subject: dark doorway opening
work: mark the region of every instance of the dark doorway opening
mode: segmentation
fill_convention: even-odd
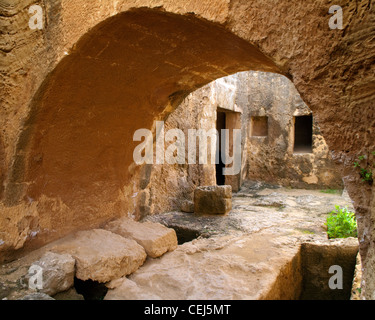
[[[312,153],[312,147],[313,125],[313,118],[311,114],[306,116],[301,116],[295,117],[294,136],[294,153]]]
[[[217,111],[217,117],[216,128],[219,134],[219,142],[218,147],[219,145],[219,151],[218,155],[219,159],[216,160],[216,181],[217,185],[225,185],[225,177],[223,174],[223,168],[225,168],[225,165],[222,160],[221,153],[222,146],[221,139],[222,139],[221,130],[226,129],[226,113],[224,112]]]

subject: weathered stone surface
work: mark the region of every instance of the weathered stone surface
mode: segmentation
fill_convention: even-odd
[[[352,285],[352,290],[350,300],[361,300],[361,294],[362,288],[361,290],[362,284],[361,285],[362,279],[362,266],[360,254],[358,252],[356,259],[356,263]]]
[[[134,281],[128,279],[128,278],[124,277],[110,282],[107,286],[110,289],[104,299],[105,300],[161,300],[161,297],[155,294],[151,293],[144,292]]]
[[[323,204],[317,206],[317,212],[312,213],[306,208],[295,208],[289,207],[279,216],[277,208],[259,208],[256,212],[250,205],[246,205],[239,196],[237,205],[241,208],[237,218],[233,211],[229,214],[234,219],[243,219],[240,224],[241,229],[234,230],[229,219],[216,224],[227,230],[208,239],[201,238],[181,245],[174,251],[158,260],[149,260],[139,269],[126,279],[111,281],[106,299],[136,299],[179,299],[183,300],[238,299],[292,300],[309,299],[349,299],[353,274],[353,262],[358,251],[358,242],[355,238],[329,240],[321,227],[322,213],[325,212]],[[330,265],[342,265],[344,290],[332,290],[329,286],[329,278],[333,275],[328,272]],[[208,220],[200,222],[202,230],[208,224]],[[339,199],[339,195],[327,198]],[[266,216],[261,222],[259,216]],[[254,229],[254,221],[259,223]],[[258,217],[253,216],[260,210]],[[329,206],[328,199],[324,205]]]
[[[33,263],[32,266],[35,265],[41,267],[43,280],[43,288],[39,291],[52,296],[60,292],[66,291],[74,285],[75,267],[75,259],[71,255],[67,254],[60,254],[52,252],[46,252],[41,259]]]
[[[284,228],[289,229],[292,233],[296,232],[300,234],[314,234],[327,239],[326,225],[326,214],[334,209],[333,203],[342,207],[348,206],[349,210],[354,210],[350,199],[346,193],[337,193],[333,194],[325,193],[315,190],[293,189],[285,187],[252,181],[246,181],[239,192],[232,195],[232,209],[229,214],[218,217],[213,220],[213,216],[197,215],[192,216],[190,213],[176,212],[171,212],[150,216],[145,219],[148,221],[157,222],[176,229],[183,228],[196,232],[203,237],[210,237],[214,235],[218,236],[235,232],[245,231],[251,233],[260,231],[264,229],[270,228],[277,232],[283,233]]]
[[[147,164],[143,166],[140,173],[140,187],[142,190],[146,188],[150,182],[152,169],[152,165],[148,164]]]
[[[48,295],[44,293],[39,293],[39,292],[37,293],[32,293],[27,295],[20,299],[18,300],[56,300],[54,299]]]
[[[105,286],[110,289],[106,299],[195,299],[225,298],[284,299],[298,299],[302,291],[304,276],[312,282],[319,276],[319,283],[326,286],[319,289],[327,291],[328,282],[321,278],[327,276],[327,264],[343,264],[340,256],[347,248],[344,240],[333,241],[327,239],[327,232],[322,226],[333,203],[343,206],[351,204],[348,197],[338,194],[328,194],[310,190],[297,190],[253,182],[245,184],[239,193],[233,195],[233,210],[227,215],[213,218],[212,216],[196,216],[179,212],[147,217],[167,225],[172,224],[196,230],[206,237],[214,237],[210,239],[198,239],[180,246],[176,250],[156,259],[147,259],[146,263],[130,276],[113,280]],[[16,299],[30,293],[21,291],[19,286],[23,281],[27,286],[27,282],[19,278],[26,273],[31,263],[41,258],[40,252],[32,252],[22,258],[0,268],[0,283],[5,284],[11,291],[2,296],[10,300]],[[323,254],[326,246],[330,247],[327,254],[328,259],[323,258],[323,263],[314,263],[315,269],[302,268],[303,263],[308,262],[311,266],[311,255],[304,255],[299,248],[301,243],[315,244]],[[40,249],[49,250],[67,240],[61,240]],[[315,276],[308,277],[304,275],[304,270],[313,270]],[[349,239],[355,246],[357,241],[353,239]]]
[[[246,72],[238,74],[238,104],[244,107],[245,113],[243,125],[250,134],[243,147],[246,152],[245,160],[248,164],[246,172],[246,178],[252,180],[258,180],[295,188],[343,189],[342,178],[333,161],[328,147],[322,135],[316,117],[302,99],[292,82],[284,76],[275,74],[259,72]],[[311,138],[311,149],[294,150],[296,139],[303,134],[299,132],[295,133],[295,117],[312,115],[313,119]],[[265,119],[267,126],[266,132],[258,136],[251,133],[252,127],[258,127],[253,123],[258,119]],[[308,131],[307,125],[303,128]]]
[[[374,5],[372,1],[341,0],[345,15],[343,30],[328,28],[330,4],[324,0],[310,1],[226,0],[205,1],[137,0],[102,3],[70,0],[40,3],[48,23],[43,30],[31,30],[28,25],[27,7],[32,3],[28,0],[16,1],[5,1],[1,8],[0,19],[6,33],[0,47],[3,52],[0,119],[2,131],[0,139],[5,154],[0,157],[0,185],[4,185],[2,212],[0,222],[2,258],[31,240],[36,230],[51,230],[38,240],[49,241],[83,227],[106,221],[118,207],[132,208],[133,187],[125,173],[131,164],[132,133],[139,128],[151,128],[153,119],[166,116],[185,94],[216,78],[241,70],[258,69],[277,71],[289,76],[318,119],[323,134],[342,174],[359,216],[359,235],[364,266],[364,276],[369,298],[375,293],[375,279],[372,272],[375,261],[375,232],[373,219],[375,207],[374,187],[362,185],[357,171],[353,167],[353,161],[357,155],[374,150],[374,62],[373,37]],[[146,10],[129,9],[147,7],[160,14],[160,19]],[[105,104],[107,118],[96,112]],[[164,21],[172,16],[175,28]],[[234,35],[241,37],[248,45],[242,44]],[[107,72],[114,67],[121,68],[116,72]],[[168,57],[154,52],[169,52]],[[84,39],[91,39],[96,45],[91,45]],[[135,41],[139,51],[126,50],[133,49]],[[30,220],[30,209],[36,218]],[[87,73],[92,82],[87,86]],[[75,45],[82,38],[83,46]],[[259,48],[264,55],[259,54],[254,48]],[[136,67],[129,70],[129,63]]]
[[[138,195],[138,199],[137,204],[136,211],[139,217],[142,218],[150,214],[151,213],[150,202],[150,194],[148,189],[146,190],[142,190]]]
[[[130,274],[139,268],[144,262],[147,256],[145,250],[136,241],[125,238],[119,235],[106,230],[94,229],[95,230],[77,232],[75,235],[62,240],[59,244],[52,248],[55,251],[68,253],[72,255],[76,261],[76,277],[82,280],[87,280],[89,279],[100,282],[107,282],[120,277]]]
[[[194,211],[194,202],[192,201],[186,200],[182,202],[181,207],[181,211],[184,212],[189,213],[193,213]]]
[[[349,300],[351,295],[352,284],[356,262],[356,258],[359,247],[358,240],[354,238],[347,238],[345,239],[336,239],[321,241],[307,242],[302,244],[301,251],[303,259],[302,269],[304,276],[304,292],[300,299],[316,300],[315,299],[338,300]],[[333,290],[329,286],[330,279],[334,274],[328,272],[332,266],[339,266],[342,271],[342,280],[343,288],[339,290]]]
[[[194,212],[197,214],[227,214],[232,208],[232,190],[231,186],[208,186],[204,187],[199,187],[195,189],[194,194]]]
[[[53,296],[53,299],[58,300],[75,300],[73,301],[80,300],[85,300],[83,296],[80,293],[79,295],[75,289],[76,288],[72,288],[66,291],[62,292],[61,292]]]
[[[159,223],[145,222],[141,223],[127,218],[122,218],[111,222],[106,225],[104,229],[120,235],[126,238],[129,238],[134,240],[143,247],[148,255],[153,258],[159,257],[165,253],[176,249],[178,244],[176,234],[174,230],[166,227]]]
[[[150,260],[127,279],[117,281],[112,284],[105,299],[110,300],[127,299],[131,300],[144,299],[181,300],[212,300],[233,299],[237,300],[264,299],[272,292],[275,298],[295,299],[299,293],[298,287],[301,283],[301,276],[298,263],[294,263],[289,272],[283,279],[287,281],[279,287],[275,287],[274,283],[284,265],[298,255],[299,247],[295,239],[278,238],[271,234],[234,237],[229,236],[195,240],[181,245],[174,251],[158,260]],[[279,290],[284,287],[284,292]]]

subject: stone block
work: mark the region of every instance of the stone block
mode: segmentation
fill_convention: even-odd
[[[57,252],[62,252],[71,254],[76,259],[76,278],[83,280],[91,280],[103,283],[131,274],[139,268],[144,262],[147,256],[145,250],[135,241],[131,239],[127,239],[119,235],[106,230],[96,229],[86,231],[81,231],[72,236],[65,239],[59,244],[52,249]]]
[[[52,296],[60,292],[66,291],[74,285],[75,265],[75,259],[71,255],[67,254],[60,254],[52,252],[47,252],[37,261],[32,264],[32,266],[39,266],[41,269],[42,280],[43,279],[41,292],[46,294]]]
[[[104,228],[112,232],[127,238],[131,238],[144,248],[146,252],[150,257],[155,258],[159,257],[168,251],[172,251],[177,248],[178,242],[175,230],[166,227],[160,223],[146,222],[142,223],[126,218],[121,218],[107,224]]]
[[[195,189],[194,196],[194,212],[197,214],[227,214],[232,208],[232,187],[228,185],[224,186],[211,186],[199,187]]]

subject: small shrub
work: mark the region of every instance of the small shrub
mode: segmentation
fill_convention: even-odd
[[[359,169],[360,176],[362,181],[366,182],[370,185],[374,184],[373,183],[373,168],[375,167],[375,163],[372,161],[374,161],[375,151],[372,151],[369,156],[365,155],[362,155],[358,156],[358,158],[356,162],[354,162],[354,167]]]
[[[347,207],[341,208],[340,206],[336,205],[334,210],[331,212],[327,218],[327,232],[330,239],[334,238],[338,238],[357,237],[357,224],[354,212],[349,211]]]

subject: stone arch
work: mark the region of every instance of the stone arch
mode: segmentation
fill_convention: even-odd
[[[58,230],[58,234],[94,225],[121,213],[130,205],[128,198],[139,191],[131,185],[133,176],[137,174],[137,168],[132,167],[133,151],[137,144],[133,139],[134,131],[143,128],[151,129],[155,119],[166,117],[189,93],[213,80],[239,71],[256,70],[280,72],[277,66],[254,46],[228,31],[219,24],[206,21],[192,15],[182,16],[158,10],[138,9],[121,13],[102,22],[81,38],[70,53],[63,59],[46,79],[33,100],[30,114],[19,141],[16,160],[7,186],[5,203],[11,207],[23,202],[38,202],[39,227],[43,230]]]

